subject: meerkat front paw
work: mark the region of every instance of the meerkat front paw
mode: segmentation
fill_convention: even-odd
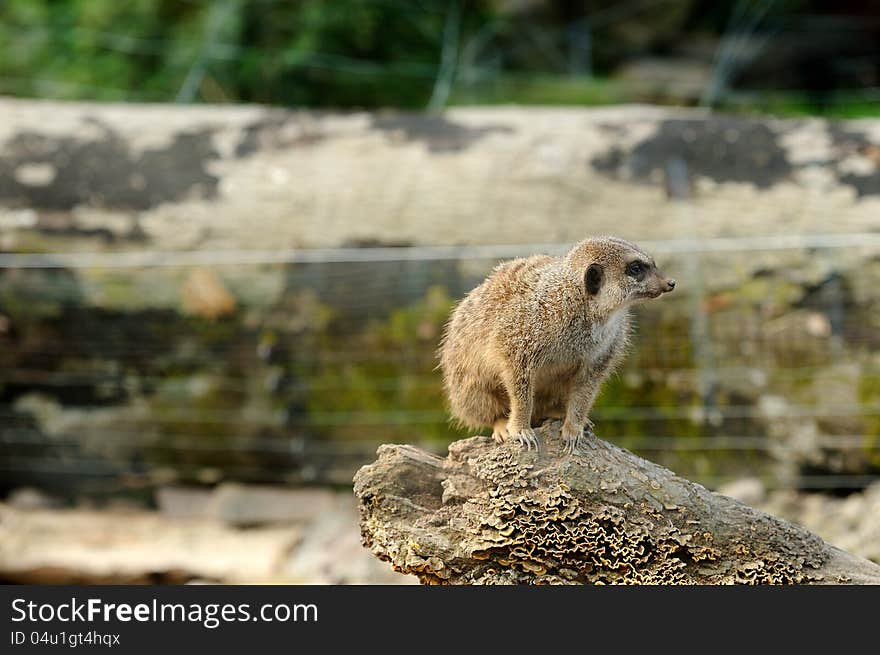
[[[585,437],[594,437],[592,421],[587,420],[586,425],[579,428],[566,423],[563,426],[561,432],[564,442],[564,452],[567,454],[573,454],[579,448]]]
[[[535,432],[531,427],[528,427],[511,434],[516,439],[521,446],[527,450],[539,450],[539,444],[537,436]]]
[[[505,419],[498,419],[493,426],[493,439],[498,443],[502,443],[512,439],[518,442],[521,446],[527,450],[539,450],[539,444],[537,436],[534,430],[530,427],[515,429],[509,428],[509,422]]]

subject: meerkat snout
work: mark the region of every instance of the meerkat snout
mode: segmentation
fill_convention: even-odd
[[[648,298],[655,298],[674,289],[676,284],[675,280],[667,277],[657,266],[654,260],[637,250],[631,257],[624,260],[624,271],[626,285],[628,289],[627,300],[632,301],[637,301]]]
[[[515,440],[527,448],[538,447],[537,436],[532,428],[546,418],[563,418],[562,432],[566,452],[575,452],[584,435],[593,433],[588,414],[602,383],[624,354],[630,331],[629,306],[672,291],[677,283],[659,270],[653,258],[633,243],[614,237],[597,237],[579,242],[562,258],[539,255],[500,264],[481,285],[475,288],[457,305],[445,329],[439,352],[445,390],[452,415],[462,424],[471,427],[491,426],[496,441]]]

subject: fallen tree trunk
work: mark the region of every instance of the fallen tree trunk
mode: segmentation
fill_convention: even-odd
[[[453,443],[445,460],[408,445],[381,445],[377,461],[360,469],[354,479],[354,490],[360,504],[362,537],[365,544],[378,558],[389,561],[396,570],[417,575],[423,583],[460,584],[730,584],[880,584],[880,566],[836,548],[802,527],[774,517],[707,489],[600,439],[590,439],[573,455],[563,455],[559,421],[540,428],[541,453],[528,452],[513,444],[495,444],[489,437],[474,437]]]

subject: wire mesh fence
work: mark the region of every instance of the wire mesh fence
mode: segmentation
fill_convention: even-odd
[[[441,452],[451,439],[467,434],[448,422],[435,352],[452,304],[480,281],[499,259],[536,252],[562,253],[569,243],[519,246],[360,248],[317,251],[0,255],[0,466],[6,487],[35,483],[77,493],[143,489],[169,482],[215,482],[220,479],[347,485],[355,468],[371,460],[381,442],[415,442]],[[606,383],[592,414],[598,434],[713,487],[743,475],[760,475],[769,486],[853,490],[880,478],[880,243],[876,233],[647,242],[643,244],[681,284],[674,295],[638,308],[633,347],[618,372]],[[272,293],[250,293],[262,285]]]

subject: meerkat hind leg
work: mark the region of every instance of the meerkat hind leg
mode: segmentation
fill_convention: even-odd
[[[502,417],[494,420],[492,438],[497,443],[502,443],[506,441],[511,437],[507,429],[507,418]]]

